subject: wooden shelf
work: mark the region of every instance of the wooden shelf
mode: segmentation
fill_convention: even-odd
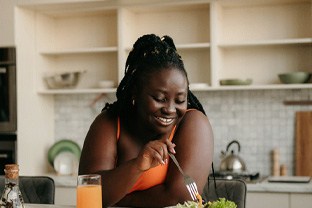
[[[219,47],[223,48],[240,47],[259,46],[266,46],[283,45],[287,46],[288,45],[302,45],[307,44],[311,45],[312,43],[312,38],[302,38],[300,39],[285,39],[267,40],[262,40],[250,41],[232,42],[226,42],[218,44]]]
[[[77,54],[94,53],[102,53],[113,52],[117,52],[117,47],[99,47],[95,48],[84,48],[72,49],[68,49],[52,50],[40,51],[40,54],[45,55],[60,55],[73,54]]]

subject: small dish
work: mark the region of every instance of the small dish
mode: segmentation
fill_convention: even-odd
[[[206,88],[210,86],[206,83],[190,83],[189,86],[191,88],[199,89],[204,88]]]
[[[110,80],[102,80],[98,82],[98,87],[101,88],[113,88],[115,85],[114,81]]]
[[[221,80],[220,81],[220,85],[248,85],[252,84],[252,79],[244,79],[246,80],[240,79],[223,79]]]

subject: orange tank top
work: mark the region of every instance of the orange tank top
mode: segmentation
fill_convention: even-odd
[[[160,184],[164,183],[164,182],[166,178],[168,167],[168,163],[164,165],[159,165],[144,172],[143,172],[134,185],[129,192],[130,193],[135,191],[144,190]],[[120,136],[120,120],[118,116],[117,129],[117,140],[119,140]],[[169,137],[169,140],[172,141],[175,131],[176,126],[174,126]]]

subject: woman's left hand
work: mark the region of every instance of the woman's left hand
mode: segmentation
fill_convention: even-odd
[[[148,142],[143,148],[141,152],[139,154],[137,160],[138,158],[138,166],[139,170],[144,171],[157,166],[166,164],[168,161],[168,151],[172,153],[175,153],[174,146],[175,148],[175,144],[171,142],[168,138],[161,138],[161,139]]]

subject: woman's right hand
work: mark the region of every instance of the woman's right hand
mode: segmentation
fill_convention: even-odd
[[[154,140],[147,143],[139,154],[137,159],[138,163],[138,169],[141,171],[145,171],[151,168],[155,167],[159,165],[165,165],[168,161],[168,151],[172,152],[170,153],[175,153],[174,146],[175,148],[175,144],[171,142],[171,141],[170,142],[168,138],[164,139]]]

